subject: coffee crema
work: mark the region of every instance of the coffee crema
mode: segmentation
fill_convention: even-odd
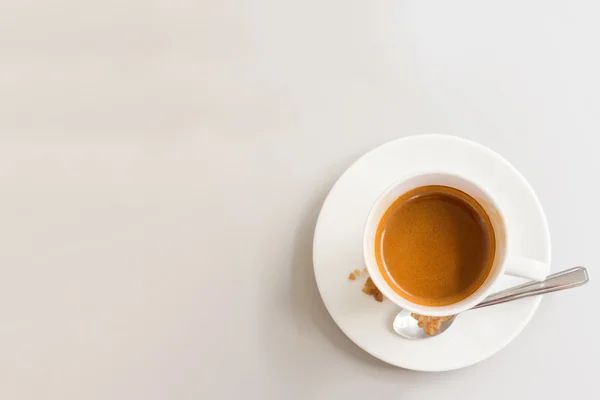
[[[375,238],[375,255],[380,272],[390,287],[401,296],[414,303],[427,306],[443,306],[453,304],[466,298],[472,294],[484,283],[492,268],[496,249],[494,230],[490,219],[481,205],[473,198],[460,190],[445,186],[433,185],[416,188],[402,195],[388,208],[379,223]]]

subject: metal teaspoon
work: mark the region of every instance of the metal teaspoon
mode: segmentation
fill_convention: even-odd
[[[488,296],[484,301],[470,310],[491,306],[524,298],[582,286],[589,281],[589,277],[586,268],[582,267],[576,267],[550,275],[543,282],[530,282],[510,288]],[[446,331],[453,323],[458,315],[455,315],[449,320],[442,322],[440,330],[434,335],[427,335],[424,329],[418,327],[418,321],[412,317],[410,311],[403,309],[395,318],[393,324],[393,328],[396,333],[401,336],[408,339],[422,339],[434,337]]]

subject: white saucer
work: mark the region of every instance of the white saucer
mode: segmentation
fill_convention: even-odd
[[[550,264],[550,237],[546,219],[540,203],[531,187],[515,168],[499,155],[480,144],[456,137],[443,135],[422,135],[408,137],[390,142],[366,154],[352,165],[337,181],[324,203],[317,223],[314,240],[313,255],[316,280],[323,300],[333,319],[346,335],[360,347],[375,357],[393,365],[409,369],[427,371],[441,371],[462,368],[484,360],[500,350],[519,334],[532,317],[542,297],[530,298],[466,313],[456,320],[452,328],[440,336],[418,341],[405,340],[392,331],[392,321],[399,308],[386,299],[382,304],[361,292],[365,274],[354,282],[347,277],[354,269],[363,269],[362,239],[364,224],[373,203],[384,190],[404,175],[426,170],[441,170],[465,176],[476,182],[485,182],[485,186],[494,193],[501,208],[506,210],[506,223],[510,228],[515,249],[519,254]],[[521,283],[523,279],[504,276],[494,291]]]

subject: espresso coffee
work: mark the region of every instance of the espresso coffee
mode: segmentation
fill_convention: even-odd
[[[483,208],[474,198],[459,190],[450,187],[434,185],[416,188],[399,197],[387,210],[378,225],[375,240],[375,256],[381,273],[390,287],[404,298],[414,303],[427,306],[443,306],[453,304],[470,296],[481,286],[489,274],[493,264],[496,249],[495,236],[491,221]]]

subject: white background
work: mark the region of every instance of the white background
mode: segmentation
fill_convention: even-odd
[[[388,0],[131,0],[127,1],[3,0],[0,9],[0,399],[281,399],[584,398],[596,392],[600,353],[597,328],[600,203],[598,147],[600,143],[600,7],[592,0],[416,1]],[[419,373],[390,367],[362,352],[342,334],[327,314],[315,286],[311,260],[312,233],[320,205],[334,181],[359,155],[389,140],[416,133],[453,133],[485,144],[512,162],[532,184],[546,209],[553,241],[553,271],[580,264],[589,267],[592,281],[587,287],[547,297],[524,332],[504,350],[482,364],[449,373]]]

